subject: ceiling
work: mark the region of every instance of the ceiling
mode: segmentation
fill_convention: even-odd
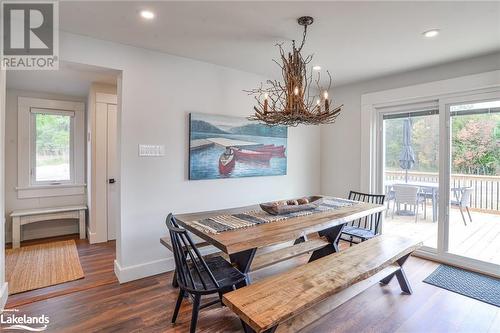
[[[71,1],[60,3],[60,28],[65,31],[150,49],[230,67],[271,77],[279,77],[279,68],[271,61],[279,55],[275,43],[301,38],[302,31],[295,21],[299,16],[308,15],[315,17],[315,23],[311,26],[304,52],[315,54],[312,64],[317,64],[333,73],[335,84],[343,84],[494,52],[500,49],[500,2],[304,2],[207,2],[96,2]],[[155,12],[156,18],[150,22],[138,17],[141,9],[148,9]],[[421,33],[435,27],[442,31],[436,39],[425,39]]]
[[[78,97],[87,97],[90,86],[93,82],[116,85],[118,73],[117,71],[98,67],[66,62],[59,62],[59,70],[55,71],[49,70],[32,71],[28,70],[22,71],[7,71],[7,78],[6,83],[8,89],[15,89],[48,93],[54,93]]]

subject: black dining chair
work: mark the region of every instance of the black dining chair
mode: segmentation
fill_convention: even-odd
[[[349,225],[346,225],[343,229],[340,239],[349,242],[350,245],[359,243],[374,237],[380,233],[380,225],[382,212],[378,212],[356,220]],[[371,194],[363,193],[354,191],[350,191],[348,199],[358,201],[377,204],[384,205],[385,195]]]
[[[175,272],[178,285],[180,290],[172,318],[172,323],[175,323],[183,299],[186,294],[190,294],[193,299],[193,304],[190,328],[190,332],[194,333],[196,330],[198,315],[200,309],[222,302],[222,294],[235,289],[235,285],[245,280],[245,276],[222,257],[218,256],[213,256],[209,258],[202,257],[186,230],[178,226],[173,214],[169,214],[166,220],[166,224],[170,234],[175,262]],[[219,294],[219,299],[201,305],[201,295]]]

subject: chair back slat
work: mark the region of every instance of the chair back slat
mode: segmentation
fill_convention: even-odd
[[[470,207],[470,202],[471,196],[473,192],[473,188],[471,187],[463,187],[465,188],[461,188],[461,192],[460,205],[462,207]]]
[[[173,215],[169,214],[166,220],[166,224],[169,231],[173,249],[177,275],[177,281],[182,288],[195,291],[205,291],[220,287],[218,283],[196,246],[189,235],[186,229],[179,227]]]
[[[420,187],[411,185],[398,184],[393,186],[395,198],[396,203],[407,204],[415,205],[417,201],[418,191],[419,193],[419,188]]]
[[[353,226],[364,229],[373,231],[375,234],[379,234],[379,226],[382,212],[378,212],[356,220],[352,222]],[[349,194],[348,199],[356,201],[384,205],[385,195],[364,193],[351,190]]]

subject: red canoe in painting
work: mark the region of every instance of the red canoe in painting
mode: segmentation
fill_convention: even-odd
[[[230,153],[226,153],[226,152],[221,155],[219,159],[219,173],[223,175],[227,175],[228,174],[234,169],[235,165],[236,158],[233,150],[231,148]]]
[[[238,149],[233,152],[234,153],[237,159],[243,160],[256,161],[269,161],[272,156],[272,152],[262,151],[263,152],[252,150]]]
[[[273,144],[270,145],[265,145],[258,147],[252,150],[259,152],[269,152],[274,156],[284,156],[286,147],[282,146],[276,146]]]

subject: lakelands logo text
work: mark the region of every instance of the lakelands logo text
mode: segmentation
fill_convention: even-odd
[[[53,70],[58,69],[58,3],[54,1],[2,1],[2,36],[1,65],[2,69],[15,70]]]
[[[50,321],[49,317],[43,314],[38,316],[32,316],[22,315],[18,314],[19,310],[15,309],[4,309],[0,316],[0,330],[19,330],[35,332],[40,332],[46,330]]]

